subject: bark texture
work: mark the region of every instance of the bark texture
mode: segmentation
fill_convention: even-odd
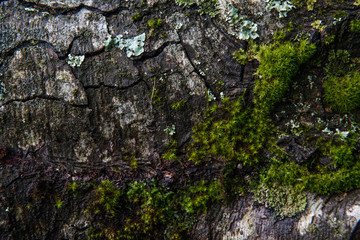
[[[254,73],[257,67],[256,61],[242,66],[233,58],[232,53],[247,46],[247,42],[232,36],[225,14],[227,4],[235,4],[243,15],[258,24],[259,42],[268,42],[275,31],[286,27],[289,21],[304,26],[294,34],[308,34],[311,41],[320,44],[325,33],[337,32],[347,40],[338,44],[339,49],[351,46],[353,56],[360,56],[359,39],[344,30],[349,20],[359,16],[359,9],[350,0],[340,4],[335,3],[323,15],[327,28],[321,33],[311,26],[313,13],[305,10],[293,10],[286,19],[279,19],[277,11],[267,9],[265,1],[219,1],[221,13],[214,18],[198,14],[196,7],[184,8],[176,5],[175,1],[157,0],[140,1],[110,0],[9,0],[0,2],[0,78],[3,85],[0,101],[0,239],[87,239],[93,216],[85,212],[89,196],[75,199],[64,197],[61,209],[55,206],[56,200],[65,193],[70,181],[113,180],[120,187],[133,180],[156,179],[164,186],[180,186],[189,180],[210,179],[220,174],[224,162],[197,166],[185,159],[171,162],[161,158],[170,137],[164,130],[175,126],[174,138],[178,143],[178,155],[185,156],[186,146],[191,140],[192,127],[200,121],[200,116],[209,104],[208,95],[212,94],[219,102],[222,95],[235,99],[253,87]],[[294,217],[281,219],[271,209],[254,201],[252,194],[237,197],[230,203],[217,203],[199,217],[190,234],[192,239],[348,239],[360,218],[360,200],[359,189],[346,194],[331,196],[308,194],[306,210]],[[322,84],[320,77],[313,83],[318,89],[308,87],[308,83],[300,81],[299,91],[307,97],[311,110],[297,104],[295,97],[277,107],[273,117],[279,129],[289,129],[285,124],[294,118],[309,126],[314,123],[311,113],[328,118],[330,123],[337,124],[340,115],[326,111],[327,106],[317,100]],[[138,56],[128,57],[126,51],[116,47],[106,50],[104,44],[109,38],[122,34],[125,39],[129,39],[146,33],[144,52]],[[308,160],[316,150],[303,145],[298,136],[292,134],[278,143],[299,162]],[[335,25],[331,21],[334,11],[346,11],[348,17]],[[70,56],[85,56],[81,65],[72,67],[68,64]],[[149,20],[160,18],[162,23],[160,28],[151,28]],[[172,106],[181,101],[185,104],[180,110]],[[246,97],[249,101],[254,97],[249,91]],[[327,1],[318,0],[319,7]],[[309,16],[305,21],[297,16]],[[300,72],[299,79],[308,73]],[[319,69],[311,69],[315,75]]]

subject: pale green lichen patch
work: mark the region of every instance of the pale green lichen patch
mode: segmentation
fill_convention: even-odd
[[[232,6],[229,6],[227,12],[226,17],[226,21],[229,23],[230,27],[229,32],[236,37],[241,40],[249,40],[258,38],[259,36],[257,32],[257,24],[251,21],[247,20],[246,20],[244,16],[240,16],[238,12],[238,9]]]
[[[110,49],[114,46],[120,48],[121,50],[125,49],[126,51],[127,57],[137,56],[141,55],[144,51],[144,42],[146,38],[146,35],[147,34],[143,33],[139,35],[132,38],[125,39],[122,34],[119,35],[114,38],[109,38],[105,41],[104,46],[105,46],[105,50],[109,50]]]
[[[263,184],[258,187],[255,192],[254,200],[265,205],[267,207],[273,208],[276,212],[281,218],[288,217],[292,217],[299,213],[304,211],[306,207],[307,203],[305,194],[295,188],[291,186],[273,186],[269,187]]]
[[[267,4],[267,9],[272,10],[270,9],[275,9],[279,12],[279,16],[280,18],[285,17],[287,17],[287,13],[293,9],[293,8],[297,8],[292,4],[292,2],[288,0],[282,1],[284,0],[265,0],[265,1]]]

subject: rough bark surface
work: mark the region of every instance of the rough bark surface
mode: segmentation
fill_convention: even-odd
[[[231,54],[240,48],[245,48],[247,43],[229,34],[226,22],[221,14],[214,18],[198,14],[195,8],[185,9],[176,5],[174,1],[154,0],[143,1],[107,0],[9,0],[0,2],[0,78],[6,90],[0,102],[0,239],[87,239],[92,216],[85,212],[87,197],[76,199],[63,199],[63,207],[57,208],[54,204],[57,197],[65,192],[69,181],[88,182],[92,180],[111,179],[119,186],[131,181],[154,178],[165,186],[180,186],[189,179],[210,179],[219,174],[224,163],[196,166],[187,160],[170,162],[161,158],[170,137],[163,130],[175,126],[174,137],[180,145],[178,155],[184,155],[187,148],[181,148],[191,141],[192,127],[200,121],[200,114],[208,107],[207,93],[211,92],[219,102],[222,93],[234,100],[253,87],[253,77],[257,64],[253,62],[242,67]],[[207,213],[200,216],[191,233],[191,239],[348,239],[360,218],[360,200],[359,189],[346,194],[326,197],[308,193],[306,210],[295,217],[280,219],[273,210],[253,201],[253,195],[240,196],[229,203],[216,203]],[[316,102],[317,92],[308,88],[305,82],[299,86],[313,107],[313,112],[295,105],[296,99],[277,107],[273,117],[280,129],[291,118],[312,125],[311,113],[326,117],[335,123],[340,116],[327,112],[323,104]],[[248,18],[258,23],[261,42],[268,42],[275,30],[283,28],[288,20],[280,20],[276,11],[266,10],[264,1],[234,1]],[[115,47],[105,52],[104,42],[109,38],[121,34],[126,38],[138,37],[143,31],[146,35],[144,54],[128,58],[125,51]],[[283,147],[298,161],[306,161],[315,150],[302,146],[294,135],[283,141]],[[338,10],[344,10],[353,18],[359,15],[359,9],[349,1],[343,4],[335,4],[325,15]],[[313,20],[301,23],[311,36],[311,41],[319,43],[321,36],[309,25]],[[80,66],[71,67],[67,62],[69,54],[77,56],[84,54],[85,58]],[[360,56],[359,40],[346,36],[352,40],[341,44],[351,44],[355,56]],[[162,28],[154,29],[147,25],[148,21],[156,18],[162,19]],[[326,30],[341,32],[346,20]],[[176,111],[172,106],[181,100],[185,100],[185,108]],[[295,14],[312,14],[298,12],[288,15],[293,22],[300,21]],[[135,157],[138,168],[133,167],[131,161]],[[315,84],[321,88],[321,80],[315,80]],[[218,1],[224,6],[231,1]],[[140,18],[133,18],[137,13],[141,13]]]

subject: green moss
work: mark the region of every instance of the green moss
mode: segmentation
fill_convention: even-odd
[[[157,18],[158,19],[153,19],[149,20],[147,24],[148,26],[149,27],[153,29],[157,29],[161,27],[162,25],[163,24],[161,19]]]
[[[179,5],[182,6],[189,7],[193,5],[197,5],[198,9],[198,12],[201,14],[207,14],[211,16],[211,17],[215,17],[219,12],[218,8],[218,4],[217,0],[197,0],[199,1],[193,0],[178,0],[174,1]]]
[[[360,106],[360,90],[358,87],[360,83],[360,72],[353,70],[355,65],[351,63],[350,59],[350,55],[347,51],[343,50],[338,50],[336,51],[331,51],[329,55],[329,62],[325,69],[327,74],[326,79],[324,83],[324,97],[326,101],[330,106],[334,110],[345,113],[350,112],[354,110]]]
[[[93,203],[93,208],[94,206],[95,213],[99,213],[101,211],[105,211],[107,215],[113,217],[117,214],[116,213],[121,205],[119,204],[122,196],[121,191],[116,188],[112,183],[113,182],[106,180],[108,181],[102,181],[101,183],[95,190],[96,199]]]
[[[303,40],[297,43],[290,43],[292,42],[270,44],[261,46],[257,57],[260,63],[260,65],[256,73],[258,77],[255,84],[254,92],[256,96],[255,103],[259,109],[261,109],[267,113],[271,111],[276,103],[280,101],[288,90],[293,78],[299,69],[300,65],[306,63],[310,58],[316,52],[316,48],[314,44],[309,44],[307,41]]]
[[[188,187],[185,191],[182,192],[180,202],[181,207],[185,210],[186,213],[193,214],[197,214],[207,212],[210,203],[216,202],[224,198],[223,196],[223,192],[221,184],[217,181],[213,181],[209,182],[202,181],[196,185]]]
[[[142,15],[141,12],[137,11],[139,12],[136,12],[133,16],[132,14],[131,19],[133,22],[140,21],[142,19]]]
[[[352,132],[353,133],[349,133],[348,137],[344,140],[338,138],[325,140],[321,138],[316,144],[319,148],[321,152],[321,157],[330,157],[331,163],[325,166],[315,160],[311,163],[300,165],[294,162],[280,162],[272,163],[269,168],[264,171],[260,176],[260,185],[263,184],[267,186],[288,186],[300,191],[308,191],[328,195],[346,192],[360,187],[360,160],[355,146],[360,139],[360,134]]]
[[[55,204],[56,208],[61,208],[63,204],[63,202],[60,198],[56,197],[55,200]]]
[[[166,144],[166,149],[163,155],[162,156],[163,159],[171,161],[174,160],[178,159],[177,158],[176,154],[178,145],[177,141],[173,139],[169,139],[171,140],[167,143]]]
[[[307,10],[309,11],[313,11],[314,10],[314,6],[317,1],[318,0],[307,0],[306,2],[307,6]]]
[[[176,191],[162,187],[154,181],[139,182],[135,181],[130,183],[121,190],[116,188],[111,181],[103,181],[99,186],[95,188],[95,200],[89,205],[92,207],[96,206],[101,210],[94,213],[99,215],[102,229],[95,227],[96,223],[91,227],[88,235],[92,239],[151,239],[155,236],[160,239],[181,239],[185,232],[191,229],[194,215],[206,212],[211,203],[222,199],[221,188],[217,181],[202,181],[197,184],[188,186]]]
[[[186,100],[181,100],[173,104],[172,105],[172,109],[176,110],[176,111],[180,110],[184,108],[186,103]]]
[[[324,86],[325,92],[324,97],[326,101],[330,106],[334,110],[344,113],[350,112],[360,107],[360,72],[354,71],[349,73],[343,77],[335,77],[337,76],[330,77],[325,81]]]
[[[350,25],[350,31],[353,32],[360,33],[360,19],[354,19],[356,20],[351,20]]]
[[[331,50],[329,54],[328,63],[325,68],[326,73],[327,77],[342,77],[346,75],[346,74],[354,69],[354,65],[351,64],[350,58],[350,54],[348,51],[344,50],[336,50],[338,51]]]
[[[336,36],[333,34],[327,34],[325,37],[325,45],[332,45],[330,44],[334,43],[335,39]]]
[[[209,160],[213,158],[219,158],[229,162],[234,161],[252,165],[259,161],[259,155],[262,150],[270,146],[271,138],[269,138],[272,132],[272,124],[264,115],[255,109],[245,106],[243,99],[231,103],[226,98],[221,105],[214,105],[208,109],[205,115],[205,119],[199,124],[193,128],[193,141],[189,149],[190,155],[189,160],[199,163],[205,160]]]

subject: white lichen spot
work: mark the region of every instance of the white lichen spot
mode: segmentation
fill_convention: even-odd
[[[199,72],[201,76],[206,76],[205,72],[203,70],[199,69]]]
[[[164,131],[167,135],[172,136],[175,134],[175,126],[173,123],[172,126],[168,128],[165,128]]]
[[[223,100],[225,99],[225,97],[223,92],[220,92],[220,99]]]
[[[348,131],[341,131],[337,128],[336,127],[336,132],[339,136],[340,134],[340,137],[344,139],[348,137],[346,136],[348,136],[350,132]]]
[[[303,215],[299,221],[297,227],[299,232],[301,236],[305,235],[309,230],[311,226],[313,223],[313,219],[317,217],[318,218],[320,218],[323,214],[322,207],[323,209],[324,204],[322,199],[319,199],[315,202],[311,202],[307,205],[311,206],[306,215]]]
[[[183,25],[181,22],[177,22],[179,23],[176,23],[175,28],[175,30],[180,30]]]
[[[209,102],[216,100],[216,97],[214,95],[210,90],[209,88],[207,91],[207,98]]]
[[[80,67],[85,58],[85,57],[86,56],[82,55],[77,56],[69,54],[68,57],[67,62],[72,68],[76,67]]]

